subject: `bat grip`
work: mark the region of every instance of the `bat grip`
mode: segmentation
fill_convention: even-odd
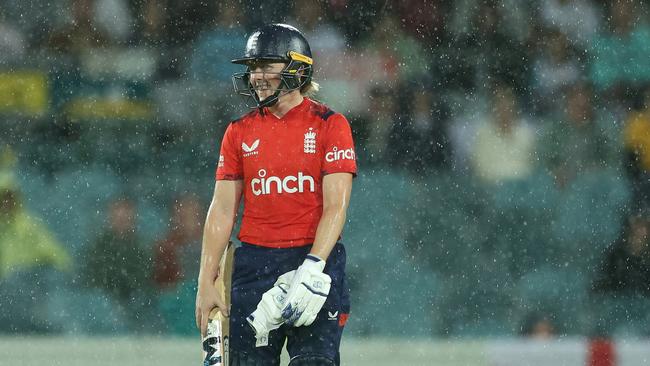
[[[218,307],[214,307],[210,312],[209,315],[209,319],[213,319],[218,315],[220,311]]]

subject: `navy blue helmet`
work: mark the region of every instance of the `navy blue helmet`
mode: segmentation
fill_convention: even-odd
[[[245,65],[249,67],[245,72],[233,74],[233,83],[236,93],[242,95],[253,98],[257,107],[271,106],[276,103],[282,91],[290,91],[303,88],[311,82],[313,67],[313,61],[310,46],[302,33],[294,27],[286,24],[267,24],[253,32],[248,38],[244,55],[239,58],[232,60],[233,63]],[[250,66],[262,62],[281,62],[287,64],[279,74],[281,82],[275,93],[261,102],[255,91],[255,87],[249,82],[250,73]]]

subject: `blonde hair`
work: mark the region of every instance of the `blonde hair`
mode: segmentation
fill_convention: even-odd
[[[306,95],[304,96],[312,97],[316,95],[320,89],[320,85],[316,82],[312,80],[310,82],[302,86],[300,89],[301,94]]]

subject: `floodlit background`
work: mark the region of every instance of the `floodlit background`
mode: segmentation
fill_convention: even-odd
[[[202,226],[213,187],[220,140],[227,123],[248,110],[232,90],[230,74],[242,70],[228,61],[242,54],[247,33],[264,22],[289,22],[303,31],[311,44],[315,61],[315,79],[323,88],[317,98],[348,117],[355,136],[359,168],[344,234],[353,307],[343,344],[343,364],[504,365],[583,365],[650,365],[650,180],[650,16],[646,2],[639,0],[368,0],[299,0],[278,5],[268,1],[206,0],[0,0],[0,365],[63,364],[188,364],[197,358],[197,332],[194,325],[194,300]]]

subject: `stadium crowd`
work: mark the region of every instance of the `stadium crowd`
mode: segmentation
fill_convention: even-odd
[[[650,335],[650,66],[650,12],[641,0],[457,0],[299,0],[274,7],[262,0],[94,0],[0,1],[0,144],[5,147],[0,164],[0,332],[53,332],[78,333],[161,332],[193,335],[193,304],[202,222],[213,183],[220,137],[228,122],[247,110],[232,92],[231,75],[240,69],[228,61],[240,55],[247,32],[262,22],[287,22],[302,30],[312,45],[320,99],[351,118],[360,171],[344,237],[348,244],[353,307],[348,329],[355,335],[469,336],[530,334],[531,319],[543,319],[555,334]],[[400,313],[379,324],[373,320],[388,308]],[[28,225],[37,226],[40,237],[19,234]],[[371,269],[385,268],[379,278]]]

